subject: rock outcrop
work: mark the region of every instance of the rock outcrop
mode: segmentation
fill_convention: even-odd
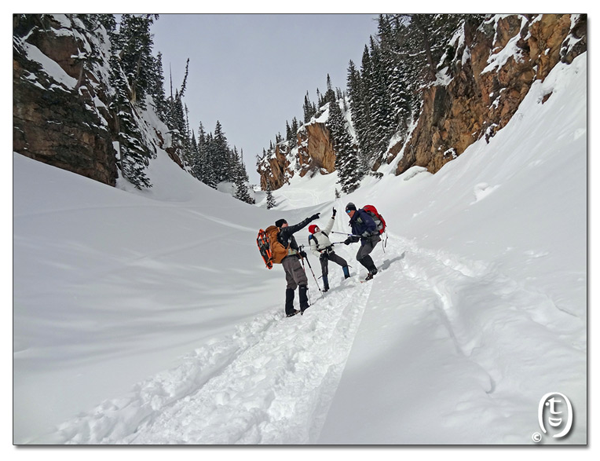
[[[13,150],[36,160],[59,167],[110,185],[115,185],[117,176],[115,152],[110,135],[111,117],[107,109],[107,81],[102,81],[102,77],[109,77],[102,70],[103,50],[107,50],[106,36],[87,34],[83,25],[65,15],[14,15],[13,20],[14,43],[13,62]]]
[[[470,144],[483,137],[488,139],[505,126],[513,116],[535,80],[543,80],[558,62],[569,62],[586,50],[586,16],[553,15],[512,15],[493,18],[477,28],[465,26],[463,44],[450,44],[456,47],[455,58],[444,71],[452,79],[448,85],[433,85],[424,91],[422,110],[416,127],[406,144],[392,146],[385,159],[389,164],[400,151],[402,156],[397,165],[396,174],[400,174],[413,166],[421,166],[435,174],[444,164],[460,155]]]
[[[397,160],[396,175],[401,174],[413,166],[423,167],[434,174],[446,163],[460,155],[474,142],[482,138],[488,140],[509,122],[535,81],[544,79],[559,61],[568,63],[587,50],[587,24],[585,15],[553,14],[514,15],[494,15],[482,24],[467,21],[461,34],[456,34],[448,49],[447,60],[439,66],[438,81],[423,89],[421,110],[412,132],[398,138],[374,163],[373,170],[377,170],[383,163]],[[268,181],[272,189],[277,189],[295,174],[304,175],[311,172],[331,173],[335,166],[335,154],[327,126],[319,119],[303,126],[298,133],[297,148],[277,146],[258,166],[263,190]]]
[[[278,189],[288,182],[289,178],[293,177],[294,171],[290,166],[289,147],[289,143],[279,143],[274,147],[273,151],[269,152],[259,163],[257,171],[260,176],[260,185],[262,190],[267,190],[269,187],[272,191]]]
[[[324,123],[317,122],[313,122],[302,127],[297,134],[298,156],[300,167],[300,176],[302,177],[308,173],[320,171],[326,174],[335,171],[335,163],[336,157],[329,130]]]
[[[289,142],[278,143],[260,162],[257,170],[260,176],[260,183],[262,190],[267,190],[267,182],[272,190],[278,189],[288,182],[290,178],[297,174],[301,177],[319,172],[326,174],[334,172],[336,157],[330,132],[325,123],[313,120],[312,122],[304,125],[298,130],[296,143],[296,147],[291,147]]]

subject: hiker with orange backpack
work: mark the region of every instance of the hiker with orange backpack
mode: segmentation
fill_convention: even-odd
[[[306,253],[300,249],[293,234],[302,229],[314,220],[320,218],[318,213],[290,227],[285,219],[276,220],[275,226],[279,229],[277,236],[277,242],[281,245],[273,245],[273,250],[274,262],[281,262],[285,272],[287,285],[286,290],[285,312],[287,317],[295,316],[298,313],[302,313],[309,307],[307,291],[308,289],[308,280],[303,267],[300,262],[300,258],[307,258]],[[299,291],[299,296],[300,310],[294,309],[294,297],[296,287]]]
[[[322,278],[324,287],[323,291],[326,292],[329,290],[328,274],[328,262],[332,261],[343,267],[342,268],[345,278],[350,278],[348,265],[345,259],[336,254],[333,249],[333,244],[328,237],[333,227],[335,220],[336,210],[333,208],[333,213],[331,218],[325,228],[321,229],[316,225],[310,225],[309,230],[310,234],[308,238],[311,250],[320,261],[322,272]]]
[[[361,246],[355,258],[369,271],[365,281],[371,280],[378,271],[370,255],[377,243],[381,241],[380,233],[374,220],[364,209],[357,209],[353,202],[349,202],[345,209],[350,218],[349,224],[352,228],[352,235],[347,238],[343,243],[347,245],[361,241]]]

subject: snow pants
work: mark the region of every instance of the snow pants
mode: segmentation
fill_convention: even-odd
[[[366,238],[362,240],[360,248],[357,254],[356,259],[366,268],[371,272],[376,269],[375,265],[370,255],[377,243],[381,241],[381,237],[377,234]]]
[[[298,256],[293,255],[287,257],[282,260],[282,264],[285,272],[287,285],[286,290],[286,298],[285,309],[286,315],[291,315],[294,311],[293,303],[294,299],[294,292],[297,287],[299,287],[299,293],[300,309],[303,311],[309,307],[307,294],[308,286],[308,280],[306,274]]]
[[[330,252],[323,252],[320,257],[320,262],[323,276],[327,278],[328,272],[328,261],[332,261],[343,267],[348,265],[346,260],[336,254],[332,251]]]
[[[300,262],[299,257],[293,255],[286,257],[282,260],[282,264],[285,272],[287,285],[287,289],[295,290],[299,286],[308,286],[308,280],[305,272]]]

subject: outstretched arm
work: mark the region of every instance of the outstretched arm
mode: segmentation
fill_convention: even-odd
[[[321,231],[327,235],[329,235],[329,234],[331,231],[335,222],[335,215],[333,215],[326,226],[325,227],[325,228]]]
[[[282,233],[283,232],[285,231],[288,235],[291,235],[297,232],[308,225],[308,224],[314,220],[319,218],[319,213],[316,214],[306,219],[295,225],[282,229]]]

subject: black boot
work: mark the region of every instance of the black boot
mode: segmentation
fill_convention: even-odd
[[[301,314],[302,313],[309,307],[307,293],[308,287],[304,285],[300,285],[299,288],[300,310]]]
[[[372,279],[374,275],[376,275],[378,271],[372,259],[369,255],[368,255],[363,258],[360,262],[369,272],[366,278],[365,277],[365,281],[371,280]]]
[[[294,290],[290,289],[286,289],[286,293],[285,312],[287,317],[290,317],[297,314],[299,311],[295,309],[293,304],[294,298]]]
[[[371,258],[371,263],[369,269],[369,273],[373,275],[373,276],[377,274],[378,273],[378,269],[376,267],[374,263]]]

